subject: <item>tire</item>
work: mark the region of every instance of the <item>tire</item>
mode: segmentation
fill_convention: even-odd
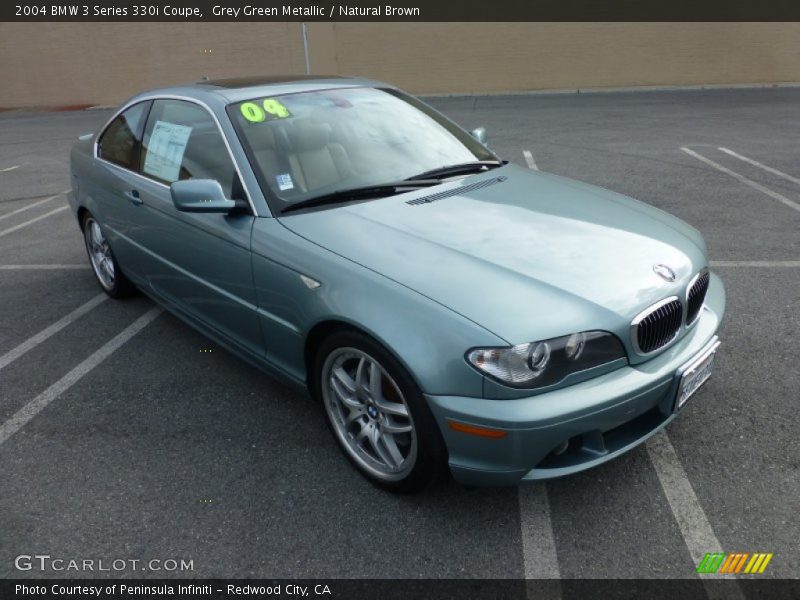
[[[85,245],[91,266],[96,279],[103,290],[111,297],[117,299],[131,296],[136,293],[136,288],[127,278],[122,271],[106,239],[98,222],[91,213],[86,212],[82,220],[82,227]]]
[[[373,339],[356,331],[345,330],[333,333],[321,343],[315,358],[311,384],[312,394],[322,402],[328,425],[344,454],[360,473],[377,486],[395,493],[414,493],[427,487],[447,474],[447,451],[437,424],[416,382],[393,355]]]

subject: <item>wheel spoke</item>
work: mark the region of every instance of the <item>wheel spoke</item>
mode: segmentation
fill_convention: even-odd
[[[359,444],[365,440],[370,441],[370,433],[373,426],[371,423],[368,423],[363,426],[355,437],[356,444]]]
[[[382,424],[383,431],[389,434],[406,433],[412,431],[412,427],[410,423],[406,424],[398,424],[391,420],[387,419]]]
[[[384,437],[376,426],[370,428],[367,436],[366,436],[373,450],[381,461],[392,470],[396,469],[402,461],[402,457],[397,450],[397,454],[400,458],[398,462],[395,459],[395,454],[390,451],[388,447],[384,442]]]
[[[403,463],[404,459],[399,449],[393,436],[386,433],[385,427],[384,429],[380,434],[379,442],[386,450],[391,458],[391,463],[389,463],[393,468],[397,468]]]
[[[345,371],[343,367],[339,366],[332,370],[332,374],[352,395],[356,390],[356,384],[352,377]]]
[[[345,419],[345,424],[349,425],[351,423],[358,420],[366,414],[366,412],[362,406],[351,406],[347,405],[348,413]]]
[[[362,403],[357,398],[354,393],[347,389],[346,385],[342,383],[341,379],[334,374],[330,378],[331,387],[339,400],[346,408],[358,408],[362,407]]]
[[[93,222],[91,228],[92,237],[95,242],[100,247],[104,241],[104,238],[97,222]]]
[[[381,370],[378,364],[374,362],[370,362],[369,383],[369,394],[374,403],[378,403],[382,398],[382,393],[381,389],[382,381],[382,375]]]
[[[104,269],[109,277],[109,278],[114,279],[114,269],[113,264],[110,257],[105,257],[102,262]]]
[[[380,401],[375,401],[376,407],[382,412],[392,415],[394,415],[408,418],[408,411],[406,406],[401,403],[391,402],[385,399],[381,399]]]
[[[355,380],[356,386],[359,391],[368,391],[368,386],[365,380],[367,374],[366,369],[367,363],[366,358],[362,357],[359,361],[356,371]]]

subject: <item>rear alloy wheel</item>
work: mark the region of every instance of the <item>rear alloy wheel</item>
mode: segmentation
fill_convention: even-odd
[[[121,271],[105,236],[99,224],[91,214],[87,213],[83,220],[83,229],[86,248],[95,277],[105,292],[113,298],[119,298],[131,295],[135,292],[135,288]]]
[[[345,454],[362,473],[380,486],[396,492],[413,492],[425,487],[443,471],[446,454],[438,429],[421,393],[401,365],[384,349],[366,336],[353,332],[339,332],[324,342],[319,355],[316,373],[319,394],[323,402],[330,427]]]

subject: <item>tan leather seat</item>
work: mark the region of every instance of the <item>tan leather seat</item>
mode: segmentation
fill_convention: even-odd
[[[252,147],[256,161],[259,165],[262,172],[267,176],[272,176],[277,173],[277,158],[275,136],[271,127],[260,124],[253,124],[247,134],[248,139]]]
[[[352,172],[351,163],[343,146],[331,140],[331,127],[327,124],[314,122],[309,119],[296,119],[288,131],[290,144],[289,163],[296,185],[305,191],[332,186],[350,176]]]

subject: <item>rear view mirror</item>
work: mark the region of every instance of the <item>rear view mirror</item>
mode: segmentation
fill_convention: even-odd
[[[487,133],[485,127],[479,127],[470,131],[470,135],[482,144],[487,145],[488,138]]]
[[[184,212],[201,213],[228,213],[236,206],[236,202],[226,197],[218,181],[207,179],[188,179],[174,182],[170,186],[172,201],[177,210]]]

